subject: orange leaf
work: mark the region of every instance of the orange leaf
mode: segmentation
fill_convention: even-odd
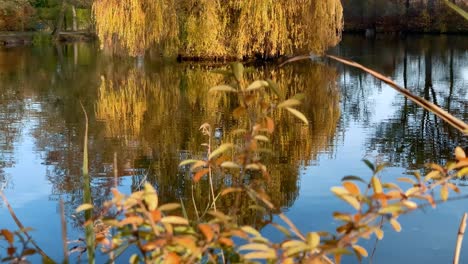
[[[457,147],[455,150],[455,157],[458,161],[459,160],[466,158],[466,155],[464,151],[461,147]]]
[[[269,134],[272,134],[274,131],[275,127],[273,119],[269,117],[266,117],[266,121],[267,125],[266,127]]]
[[[245,107],[240,106],[238,107],[234,110],[232,114],[233,114],[233,117],[237,119],[239,118],[246,113],[246,111]]]
[[[13,233],[6,229],[2,229],[0,232],[5,238],[8,242],[10,244],[12,244],[14,241],[14,237]]]
[[[388,191],[390,192],[386,193],[387,199],[392,200],[397,199],[401,199],[402,197],[402,195],[400,191],[392,190],[394,191]]]
[[[234,244],[234,243],[231,239],[223,237],[222,237],[218,239],[218,242],[223,245],[228,247],[232,247]]]
[[[119,226],[123,226],[129,224],[141,225],[144,221],[141,217],[137,216],[130,216],[126,218],[119,222]]]
[[[347,181],[342,183],[344,184],[343,185],[346,190],[350,193],[354,195],[359,195],[360,193],[359,187],[355,184],[351,182]]]
[[[460,193],[460,190],[455,184],[451,183],[447,183],[447,186],[455,192],[458,193]]]
[[[160,248],[164,246],[167,243],[165,239],[159,239],[150,242],[142,246],[142,249],[145,251],[152,251],[158,248]]]
[[[171,252],[169,253],[165,256],[165,258],[164,263],[169,264],[179,264],[181,261],[180,257],[175,253]]]
[[[14,254],[15,254],[16,250],[16,248],[14,247],[8,247],[7,250],[8,255],[11,256]]]
[[[210,242],[212,241],[214,237],[214,233],[210,225],[206,224],[199,224],[198,227],[205,237],[208,242]]]
[[[209,172],[209,169],[207,168],[205,169],[203,169],[199,171],[193,176],[193,180],[195,183],[199,182],[202,177]]]
[[[156,209],[156,210],[151,211],[151,215],[154,222],[159,222],[161,218],[162,214],[161,216],[161,211]]]

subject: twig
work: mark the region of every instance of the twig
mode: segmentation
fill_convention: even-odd
[[[458,264],[459,262],[460,254],[463,238],[465,231],[466,227],[466,223],[468,215],[468,213],[465,213],[461,221],[460,226],[458,232],[457,241],[455,250],[455,254],[453,262],[453,264]]]
[[[18,227],[22,233],[26,234],[25,235],[28,239],[33,245],[42,257],[52,263],[54,263],[52,259],[42,250],[32,238],[26,230],[24,226],[18,218],[12,208],[3,192],[0,191],[0,196],[4,202],[9,211],[10,214]]]
[[[59,202],[60,206],[61,225],[62,227],[62,241],[63,245],[64,259],[63,263],[66,264],[70,263],[69,262],[69,254],[67,244],[67,225],[65,217],[64,203],[61,197]]]
[[[118,166],[117,159],[117,152],[114,152],[113,168],[114,176],[114,188],[117,189],[118,187],[118,169],[117,164]]]
[[[415,103],[433,113],[463,133],[468,135],[468,125],[461,120],[455,117],[446,111],[434,104],[424,99],[413,94],[406,89],[400,86],[390,79],[377,72],[365,67],[361,64],[331,55],[325,55],[329,58],[342,63],[362,70],[370,74],[376,78],[384,82],[389,85],[396,90],[404,95]]]

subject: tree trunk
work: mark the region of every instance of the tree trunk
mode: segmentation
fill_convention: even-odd
[[[78,30],[77,27],[76,9],[74,5],[71,6],[72,10],[72,29],[73,31],[77,31]]]
[[[63,28],[63,24],[65,17],[65,11],[66,5],[65,0],[62,0],[60,9],[55,25],[52,35],[54,40],[58,40],[59,39],[59,35]]]

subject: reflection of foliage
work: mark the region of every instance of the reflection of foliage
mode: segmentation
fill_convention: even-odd
[[[207,87],[224,81],[225,77],[210,70],[213,66],[203,65],[147,65],[143,68],[137,68],[124,62],[114,63],[96,63],[96,68],[87,69],[87,82],[82,80],[80,71],[85,69],[69,65],[74,53],[65,53],[57,76],[42,81],[54,83],[48,89],[39,90],[46,98],[39,114],[41,118],[34,135],[37,139],[38,149],[45,151],[48,177],[54,186],[53,195],[71,193],[69,203],[76,204],[80,203],[82,179],[80,175],[82,125],[83,116],[76,110],[80,108],[77,98],[82,98],[86,106],[95,106],[95,116],[90,114],[90,174],[95,177],[92,181],[92,190],[96,205],[106,198],[112,185],[113,157],[115,151],[118,157],[118,176],[132,176],[132,191],[141,187],[141,181],[146,179],[156,184],[163,200],[176,200],[180,198],[186,202],[189,214],[193,213],[190,203],[191,197],[190,177],[183,171],[178,171],[177,166],[180,160],[186,157],[201,157],[205,149],[199,145],[205,141],[198,129],[201,123],[208,122],[225,137],[230,128],[239,121],[225,117],[236,101],[224,94],[207,94]],[[296,93],[303,93],[305,104],[303,110],[312,125],[308,128],[293,122],[290,116],[280,113],[276,117],[279,121],[276,128],[282,136],[272,138],[272,146],[277,154],[267,157],[268,163],[277,164],[271,176],[272,180],[266,190],[278,206],[286,207],[292,204],[298,193],[298,172],[301,166],[316,158],[318,153],[328,151],[333,139],[340,113],[338,108],[339,96],[335,83],[336,73],[333,69],[320,64],[307,63],[279,69],[266,67],[248,74],[250,79],[266,75],[279,83],[283,94],[290,96]],[[203,194],[207,184],[203,181],[194,195],[201,204],[207,197]],[[88,54],[80,49],[79,63],[87,62]],[[98,81],[102,74],[103,78],[100,87]],[[219,180],[215,180],[218,185],[224,184]],[[81,87],[92,87],[85,90]]]
[[[96,106],[96,119],[105,121],[106,131],[106,136],[114,138],[123,137],[126,141],[137,137],[140,135],[141,127],[143,124],[143,118],[147,109],[147,99],[144,97],[147,89],[145,82],[137,82],[142,79],[135,76],[136,72],[129,72],[124,81],[120,89],[115,90],[111,82],[107,82],[104,77],[102,77],[98,100]]]
[[[14,149],[14,144],[18,139],[20,135],[22,127],[21,122],[24,116],[25,109],[25,105],[22,99],[22,94],[16,86],[10,86],[8,82],[4,82],[0,89],[0,192],[5,186],[6,182],[5,175],[3,175],[3,169],[7,167],[12,167],[15,162],[13,153]],[[0,80],[3,80],[2,75],[0,71]]]

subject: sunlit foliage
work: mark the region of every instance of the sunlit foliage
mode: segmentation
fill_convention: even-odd
[[[104,46],[109,48],[122,47],[115,51],[126,52],[133,56],[142,55],[149,48],[162,48],[185,57],[200,57],[204,58],[223,57],[250,57],[254,56],[269,57],[307,51],[319,53],[324,51],[328,47],[336,45],[340,39],[343,23],[341,2],[337,0],[325,1],[308,0],[304,1],[237,0],[221,1],[194,0],[182,1],[175,1],[160,0],[156,1],[142,0],[97,0],[94,5],[97,31]]]
[[[29,1],[25,0],[0,0],[0,31],[11,30],[23,30],[31,28],[32,18],[35,12],[31,5]]]

